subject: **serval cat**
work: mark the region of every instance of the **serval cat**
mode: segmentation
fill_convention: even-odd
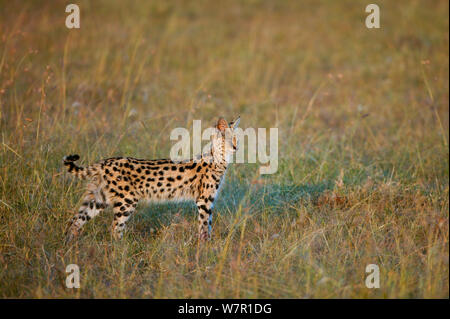
[[[194,200],[198,209],[199,235],[200,240],[210,239],[211,234],[212,212],[213,206],[224,180],[229,161],[237,149],[237,140],[235,132],[241,118],[229,123],[221,117],[218,121],[211,139],[211,146],[209,150],[200,156],[185,162],[176,162],[167,159],[155,160],[146,160],[127,157],[121,157],[109,158],[85,167],[76,166],[75,162],[80,158],[77,154],[64,157],[63,162],[71,174],[88,181],[81,206],[70,222],[67,232],[67,241],[71,240],[79,235],[84,224],[102,212],[108,207],[112,207],[114,215],[112,234],[114,238],[122,238],[126,223],[136,209],[139,200],[162,201],[173,201]]]

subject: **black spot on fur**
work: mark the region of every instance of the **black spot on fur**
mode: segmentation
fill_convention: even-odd
[[[97,203],[95,203],[96,209],[99,209],[104,208],[102,203],[95,202]]]

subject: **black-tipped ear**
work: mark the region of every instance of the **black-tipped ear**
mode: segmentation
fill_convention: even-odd
[[[230,127],[232,130],[236,129],[239,125],[240,120],[240,116],[237,117],[239,118],[237,118],[233,121],[230,123]]]

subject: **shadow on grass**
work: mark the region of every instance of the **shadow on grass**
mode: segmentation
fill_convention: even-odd
[[[251,206],[251,214],[260,214],[265,211],[271,214],[285,214],[287,210],[291,210],[293,206],[307,205],[319,197],[325,192],[330,190],[334,187],[334,182],[325,181],[317,184],[290,185],[286,184],[267,184],[261,185],[245,184],[234,181],[230,181],[222,190],[216,202],[214,213],[222,215],[231,214],[235,214],[238,209],[241,202],[243,206]],[[142,203],[138,209],[139,213],[134,216],[134,224],[139,226],[134,230],[139,232],[144,236],[150,236],[154,235],[163,227],[168,226],[178,218],[183,218],[187,220],[192,220],[193,224],[197,219],[197,208],[193,202],[182,202],[178,203]],[[244,198],[249,190],[250,187],[251,192],[248,200],[244,202]]]

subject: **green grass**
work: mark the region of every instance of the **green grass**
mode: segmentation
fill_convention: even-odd
[[[0,297],[37,298],[83,297],[186,298],[449,298],[449,274],[449,64],[448,1],[378,1],[381,11],[381,29],[365,29],[365,1],[228,1],[219,5],[212,1],[94,1],[77,1],[81,10],[81,30],[65,29],[65,1],[0,1]],[[167,158],[173,142],[168,137],[174,127],[192,127],[193,118],[211,124],[221,115],[230,119],[239,114],[242,127],[279,127],[279,169],[275,175],[257,176],[258,165],[234,164],[230,169],[214,215],[212,242],[199,245],[196,239],[196,214],[192,204],[143,206],[130,222],[124,241],[114,242],[110,234],[112,216],[110,211],[90,222],[78,242],[72,246],[63,245],[65,225],[79,203],[83,183],[66,175],[60,161],[65,154],[79,153],[83,165],[106,157],[122,155],[146,158]],[[81,267],[81,289],[65,289],[65,267],[74,262]],[[365,288],[365,266],[374,263],[381,267],[381,289]]]

